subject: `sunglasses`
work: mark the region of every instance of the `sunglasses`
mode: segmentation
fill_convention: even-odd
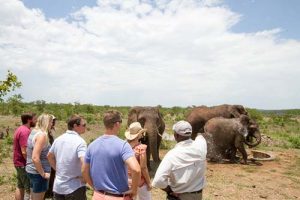
[[[116,122],[122,123],[122,119],[117,121],[113,122],[116,123],[118,123]]]
[[[86,127],[86,123],[82,124],[77,124],[77,126],[79,126]]]

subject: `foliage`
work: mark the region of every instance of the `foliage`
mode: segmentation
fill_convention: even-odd
[[[22,101],[23,97],[19,94],[15,95],[14,95],[9,98],[8,98],[7,102],[9,107],[9,111],[10,110],[12,114],[16,116],[21,114],[24,106],[23,105]]]
[[[4,158],[8,157],[11,151],[12,146],[13,142],[13,139],[10,135],[8,138],[7,136],[4,140],[0,140],[0,163],[2,163]]]
[[[36,112],[38,115],[44,112],[55,115],[58,120],[65,121],[73,114],[78,114],[84,117],[90,125],[102,124],[103,113],[108,110],[117,110],[122,113],[123,121],[120,137],[124,138],[123,134],[125,131],[127,123],[127,117],[130,107],[124,106],[117,107],[106,105],[102,106],[87,104],[81,104],[77,102],[64,104],[52,103],[48,103],[43,100],[39,100],[32,102],[22,103],[22,95],[14,95],[5,102],[4,101],[0,107],[0,113],[3,115],[19,115],[25,112]],[[268,136],[273,140],[282,142],[277,142],[275,146],[287,148],[300,148],[300,114],[299,110],[274,111],[270,112],[247,108],[247,110],[251,118],[256,120],[259,125],[261,133]],[[162,114],[166,124],[166,131],[171,130],[172,125],[177,121],[185,119],[187,114],[191,108],[177,107],[168,108],[159,106],[160,111]],[[171,144],[167,142],[162,142],[162,148],[170,148]],[[97,137],[92,136],[88,139],[95,138]]]
[[[166,150],[171,149],[175,146],[176,142],[174,141],[166,140],[162,140],[161,143],[160,148],[163,149],[168,149]]]
[[[0,185],[4,184],[5,182],[5,176],[0,176]]]
[[[253,109],[247,108],[248,115],[249,115],[251,119],[253,119],[258,122],[261,121],[262,121],[263,117],[262,113],[257,110],[258,109]]]
[[[0,82],[0,101],[3,102],[3,97],[7,95],[9,92],[13,91],[17,88],[21,87],[22,85],[22,84],[18,79],[16,75],[9,71],[8,72],[6,79],[7,80],[1,81]]]

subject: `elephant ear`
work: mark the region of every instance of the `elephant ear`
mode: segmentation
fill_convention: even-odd
[[[248,125],[250,122],[250,118],[246,115],[243,114],[239,116],[241,117],[238,119],[240,119],[240,123],[244,126],[248,126]]]
[[[236,105],[236,108],[240,114],[247,115],[248,115],[248,114],[245,108],[243,107],[245,106],[240,105]]]
[[[128,128],[130,124],[134,122],[138,121],[138,117],[139,111],[140,109],[136,107],[132,107],[134,108],[131,108],[128,114],[128,118],[127,125]]]
[[[247,113],[242,105],[233,105],[229,107],[229,111],[231,115],[232,118],[239,118],[241,114],[247,114]]]

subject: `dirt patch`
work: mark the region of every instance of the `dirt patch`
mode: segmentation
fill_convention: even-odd
[[[285,150],[278,152],[271,152],[276,155],[276,159],[274,161],[270,161],[250,163],[249,165],[233,164],[218,164],[208,163],[206,176],[207,178],[207,183],[203,194],[204,200],[217,199],[223,199],[234,200],[239,199],[243,200],[254,199],[296,199],[300,198],[300,166],[298,166],[300,161],[299,150]],[[152,194],[154,200],[165,199],[165,193],[158,189],[153,189]]]
[[[257,163],[250,163],[249,165],[233,164],[216,164],[208,163],[206,176],[207,178],[207,183],[203,194],[205,200],[218,199],[234,200],[239,199],[243,200],[254,199],[300,199],[300,150],[280,150],[282,151],[271,152],[276,155],[276,159],[273,161],[268,161]],[[14,198],[14,190],[13,177],[15,172],[11,158],[7,158],[0,165],[0,175],[2,182],[0,180],[0,200],[9,200]],[[165,194],[162,190],[154,188],[152,191],[153,200],[160,200],[165,199]],[[168,151],[166,150],[161,150],[161,158]],[[155,170],[156,166],[152,165]],[[154,173],[151,173],[152,177]]]

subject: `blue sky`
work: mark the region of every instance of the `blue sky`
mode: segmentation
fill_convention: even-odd
[[[231,31],[238,32],[253,32],[266,29],[282,28],[281,37],[288,38],[300,39],[300,0],[228,0],[224,0],[220,6],[228,6],[232,11],[240,14],[242,18],[240,22],[233,27]],[[42,10],[47,18],[61,18],[68,17],[69,14],[78,10],[84,6],[92,7],[97,5],[97,0],[63,0],[65,1],[57,0],[23,0],[25,6],[29,8],[37,8]]]
[[[240,13],[242,16],[242,20],[237,25],[233,27],[233,31],[240,32],[252,32],[265,29],[272,29],[280,27],[282,31],[281,35],[286,38],[300,39],[300,1],[296,0],[225,0],[225,3],[232,11]]]
[[[63,18],[69,15],[69,14],[78,10],[82,7],[84,6],[88,6],[90,7],[95,6],[97,2],[94,0],[62,0],[64,1],[58,0],[23,0],[24,3],[26,7],[31,8],[37,8],[42,10],[46,17],[51,18]]]
[[[299,90],[300,80],[300,40],[299,35],[300,1],[294,0],[285,1],[281,0],[154,0],[150,1],[128,0],[105,0],[97,1],[85,0],[67,1],[48,0],[38,1],[0,0],[0,80],[4,79],[8,69],[16,74],[24,85],[15,92],[22,95],[25,101],[44,100],[48,102],[69,103],[77,102],[104,105],[188,106],[193,105],[241,104],[247,107],[263,109],[277,109],[300,108],[300,94]]]

